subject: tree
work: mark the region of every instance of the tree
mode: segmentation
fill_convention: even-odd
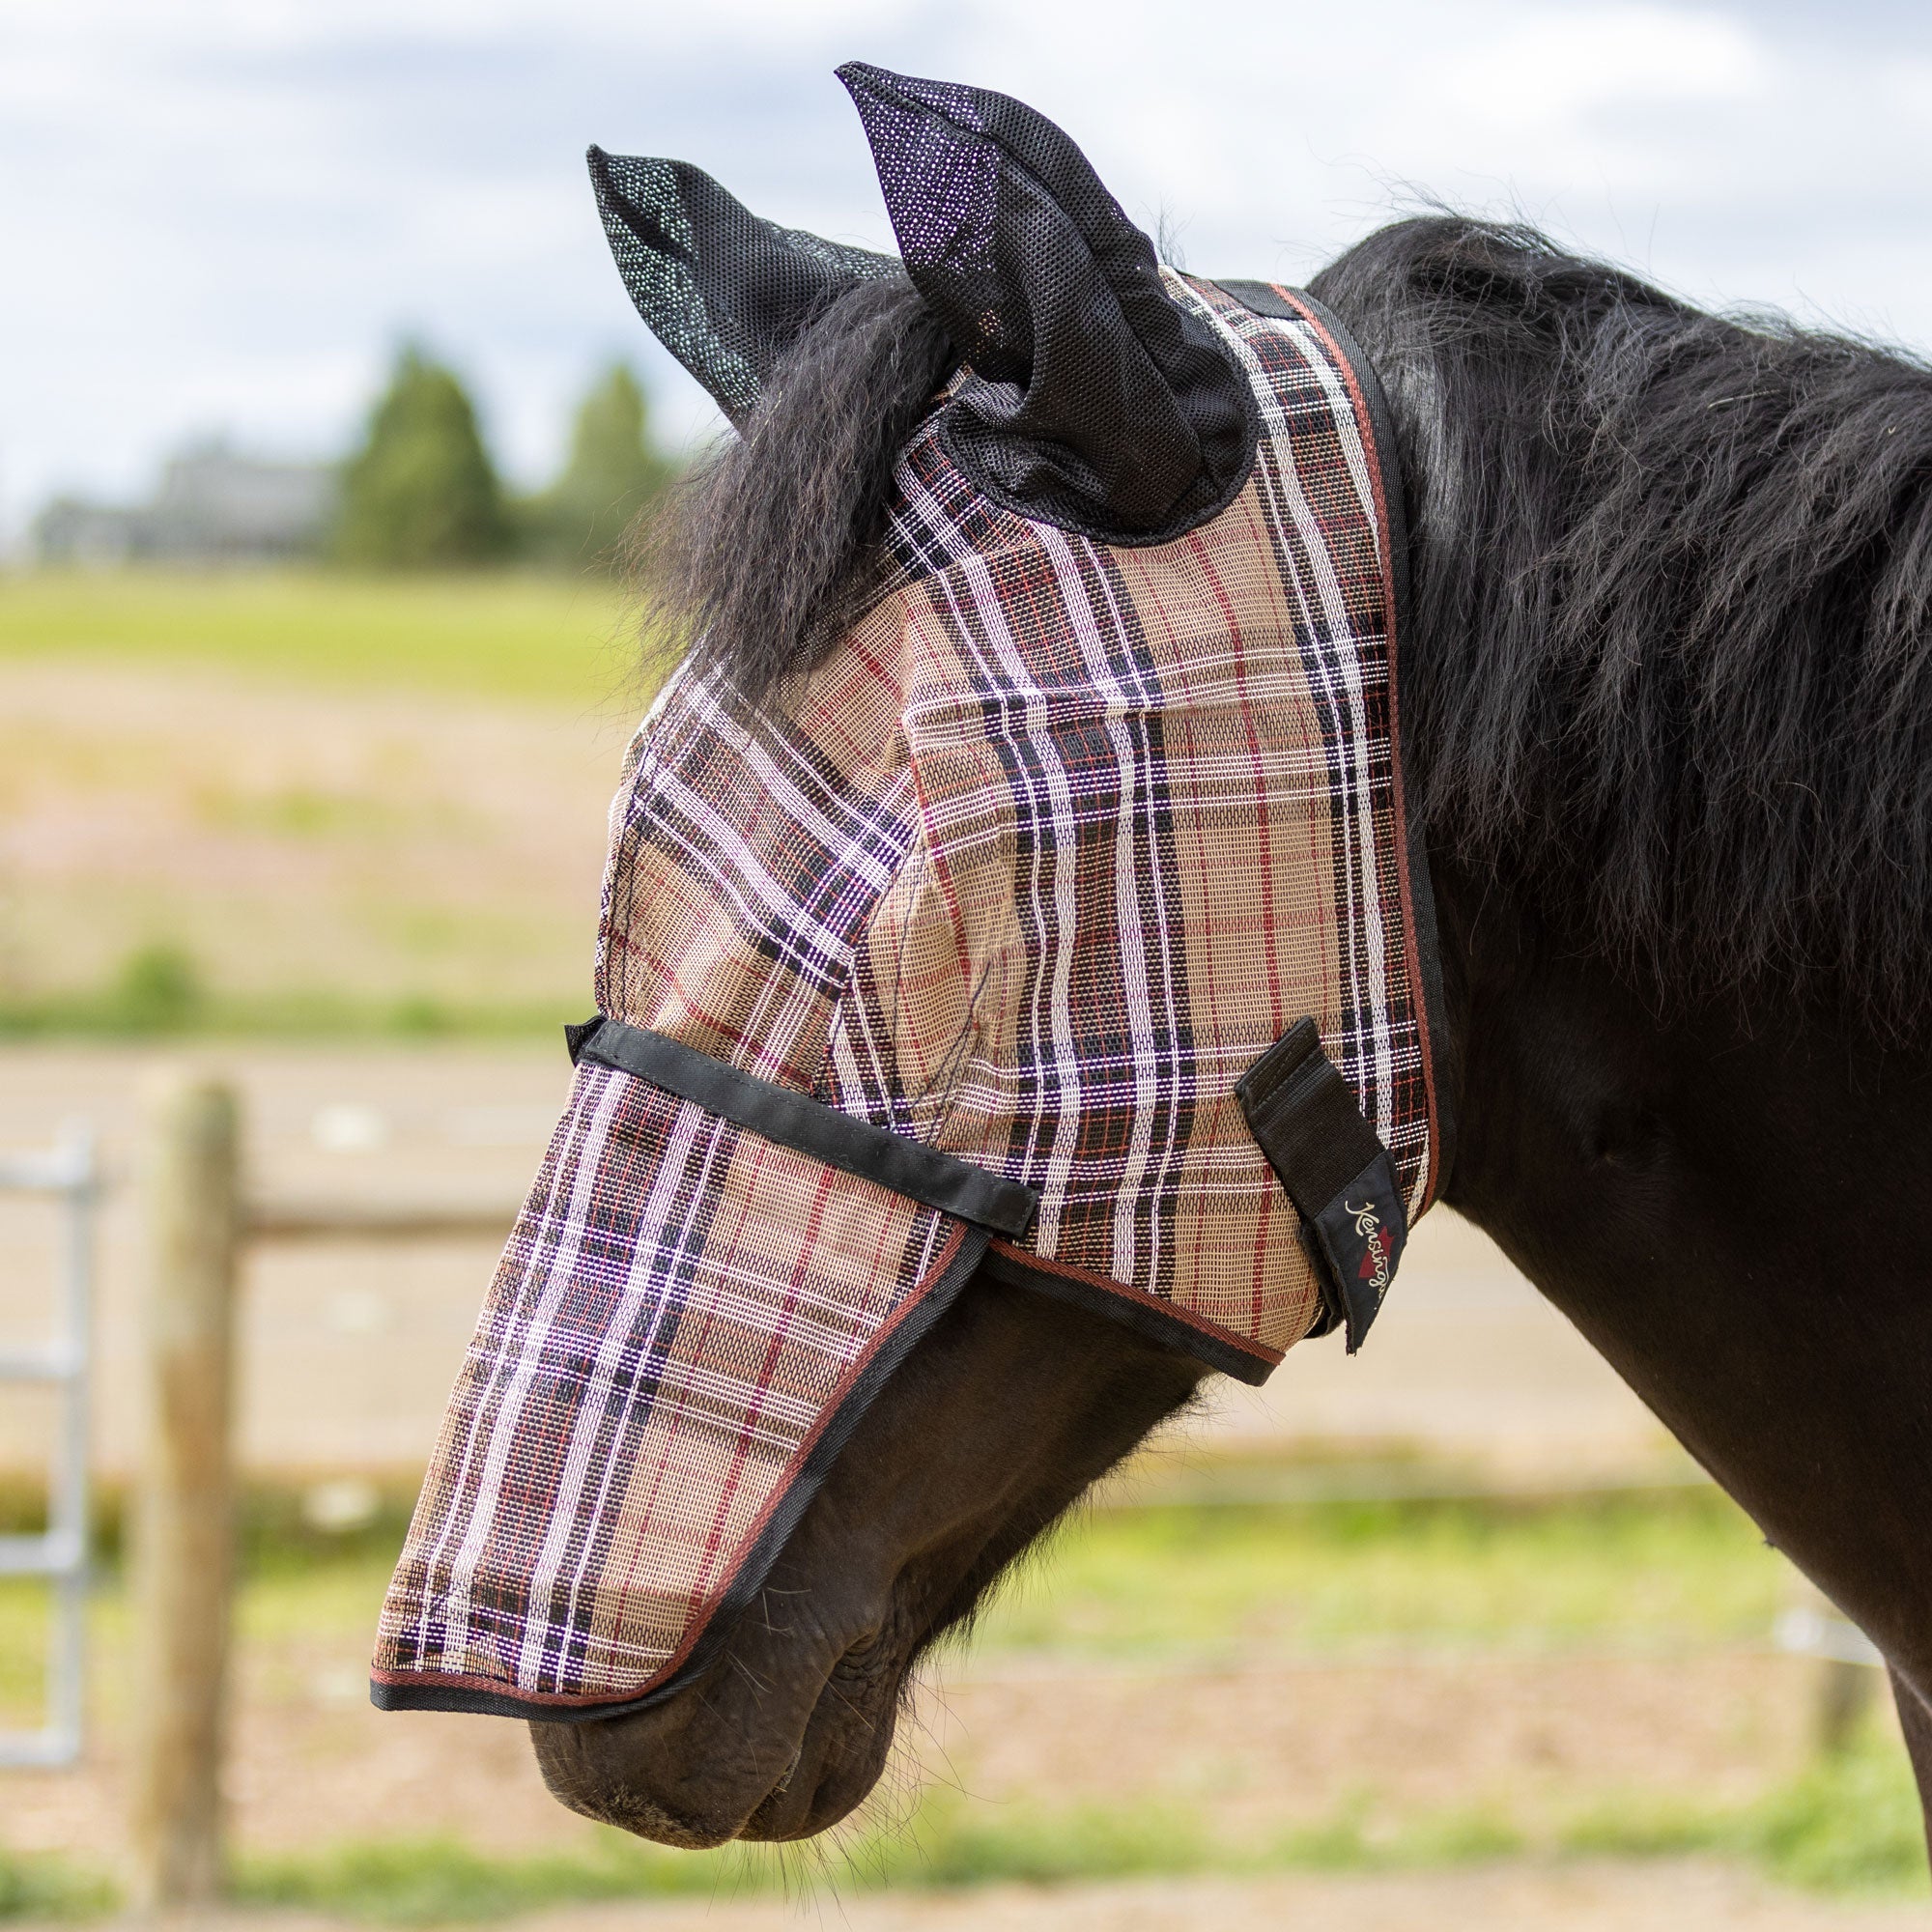
[[[668,481],[670,468],[652,448],[648,440],[646,398],[633,371],[621,362],[612,364],[584,396],[576,415],[568,462],[554,484],[528,505],[533,544],[539,554],[559,564],[609,563],[633,518]]]
[[[481,439],[473,407],[459,379],[413,343],[401,350],[388,388],[372,412],[364,441],[344,470],[334,552],[346,563],[386,568],[453,567],[496,561],[510,550],[512,534],[499,483]]]

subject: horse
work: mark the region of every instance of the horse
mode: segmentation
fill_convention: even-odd
[[[1921,1796],[1932,1791],[1932,371],[1902,354],[1768,317],[1715,316],[1520,226],[1435,212],[1387,225],[1320,270],[1309,291],[1352,332],[1386,389],[1410,539],[1411,601],[1400,650],[1403,756],[1435,895],[1445,1023],[1434,1050],[1457,1132],[1438,1187],[1569,1318],[1716,1480],[1884,1653]],[[643,1710],[530,1726],[541,1774],[564,1805],[625,1830],[683,1847],[809,1838],[847,1816],[880,1777],[918,1663],[1095,1481],[1195,1399],[1206,1369],[1181,1350],[981,1268],[877,1390],[702,1678]],[[754,696],[798,672],[863,604],[895,461],[957,358],[921,293],[890,263],[807,306],[734,443],[695,489],[653,575],[705,635],[697,649]]]

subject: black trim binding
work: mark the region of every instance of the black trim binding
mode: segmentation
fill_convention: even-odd
[[[423,1710],[510,1717],[537,1721],[584,1722],[626,1715],[669,1699],[707,1670],[735,1622],[762,1589],[771,1567],[875,1395],[974,1274],[985,1254],[988,1236],[982,1228],[962,1228],[959,1248],[931,1285],[915,1291],[915,1300],[857,1377],[781,1495],[763,1528],[748,1549],[726,1590],[710,1610],[687,1657],[664,1682],[638,1695],[597,1703],[557,1703],[451,1684],[390,1684],[371,1679],[371,1703],[380,1710]]]
[[[1124,1291],[1116,1292],[1102,1285],[1042,1265],[1030,1265],[1022,1257],[994,1248],[985,1256],[986,1276],[1024,1290],[1040,1293],[1121,1324],[1168,1349],[1205,1363],[1208,1368],[1256,1387],[1265,1382],[1277,1362],[1229,1340],[1223,1340],[1179,1315],[1150,1304]]]
[[[1322,302],[1298,288],[1292,302],[1266,282],[1217,279],[1212,285],[1252,312],[1276,319],[1305,322],[1311,314],[1326,331],[1355,379],[1364,399],[1382,485],[1395,609],[1392,613],[1399,721],[1406,723],[1408,708],[1400,701],[1401,668],[1412,639],[1410,549],[1404,475],[1393,413],[1374,364],[1342,320]],[[1426,848],[1415,812],[1406,810],[1404,830],[1414,944],[1420,972],[1431,1063],[1430,1081],[1435,1109],[1435,1147],[1432,1150],[1435,1185],[1428,1199],[1437,1199],[1451,1170],[1455,1139],[1453,1115],[1445,1081],[1437,1077],[1441,1062],[1437,1044],[1447,1038],[1437,923]],[[1415,789],[1408,781],[1414,763],[1405,734],[1399,731],[1397,753],[1402,763],[1406,799],[1412,799]]]
[[[1022,1236],[1033,1221],[1039,1197],[1026,1186],[821,1103],[803,1094],[746,1073],[666,1036],[600,1016],[565,1030],[573,1061],[603,1065],[646,1080],[779,1145],[785,1146],[944,1213],[1013,1238]]]
[[[947,458],[983,497],[1022,519],[1077,534],[1113,549],[1153,548],[1173,543],[1223,514],[1245,489],[1252,474],[1260,444],[1260,414],[1252,391],[1243,375],[1239,390],[1249,428],[1247,460],[1208,504],[1172,516],[1158,526],[1145,530],[1128,529],[1083,516],[1065,506],[1029,502],[1005,487],[964,440],[960,421],[955,416],[961,403],[951,402],[939,414],[936,436]]]

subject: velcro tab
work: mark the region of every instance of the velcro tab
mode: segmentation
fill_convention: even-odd
[[[1315,1021],[1305,1016],[1257,1061],[1236,1090],[1252,1133],[1300,1214],[1329,1320],[1315,1333],[1345,1326],[1349,1353],[1358,1350],[1385,1296],[1406,1238],[1406,1216],[1392,1160],[1363,1115],[1347,1083],[1322,1049]]]

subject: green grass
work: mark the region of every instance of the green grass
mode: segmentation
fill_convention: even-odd
[[[1929,1878],[1922,1812],[1906,1759],[1896,1741],[1868,1724],[1846,1751],[1815,1763],[1750,1804],[1700,1811],[1660,1804],[1634,1793],[1567,1821],[1559,1835],[1558,1846],[1566,1854],[1603,1857],[1657,1857],[1702,1853],[1742,1859],[1778,1884],[1829,1892],[1924,1891]]]
[[[250,994],[211,988],[193,953],[174,943],[160,942],[134,947],[112,975],[99,984],[0,997],[0,1040],[46,1038],[162,1038],[169,1037],[406,1039],[555,1037],[558,1029],[580,1015],[586,997],[579,993],[560,1003],[481,1003],[443,999],[417,991],[382,999],[297,986]],[[438,916],[418,910],[413,916],[422,923]]]
[[[32,1918],[64,1920],[97,1918],[113,1911],[117,1902],[115,1888],[105,1877],[81,1871],[65,1861],[49,1858],[14,1858],[0,1850],[0,1920]]]
[[[1929,1879],[1915,1793],[1897,1752],[1869,1742],[1748,1805],[1659,1817],[1637,1800],[1534,1835],[1484,1805],[1456,1806],[1384,1826],[1368,1795],[1355,1795],[1325,1820],[1258,1843],[1223,1839],[1189,1806],[1005,1810],[942,1793],[902,1831],[850,1830],[823,1848],[728,1847],[715,1853],[680,1853],[602,1832],[584,1849],[501,1859],[447,1839],[397,1840],[238,1861],[230,1889],[238,1905],[306,1911],[400,1925],[490,1921],[566,1905],[634,1899],[965,1889],[1003,1882],[1053,1886],[1140,1877],[1293,1872],[1354,1873],[1439,1870],[1526,1857],[1548,1861],[1702,1855],[1745,1861],[1775,1882],[1832,1893],[1922,1893]],[[0,1918],[96,1916],[113,1908],[110,1885],[53,1861],[0,1861]]]
[[[102,985],[0,1000],[0,1039],[136,1039],[381,1040],[555,1038],[562,1025],[581,1017],[588,997],[526,1004],[465,1002],[418,992],[369,998],[300,986],[255,994],[194,990],[188,998],[172,989],[158,999],[126,969]],[[167,949],[142,949],[129,959],[137,967],[143,958]]]
[[[274,679],[358,690],[410,689],[456,696],[597,706],[638,687],[622,597],[607,580],[510,574],[379,578],[299,571],[203,574],[136,570],[97,574],[51,572],[0,576],[0,660],[126,660],[153,666],[191,665]]]
[[[1691,1492],[1520,1504],[1489,1501],[1101,1510],[1076,1521],[1024,1569],[980,1617],[969,1639],[973,1659],[1018,1654],[1074,1662],[1141,1661],[1211,1667],[1287,1658],[1333,1659],[1425,1647],[1556,1649],[1613,1641],[1662,1650],[1763,1640],[1787,1599],[1790,1572],[1738,1508],[1718,1492]],[[300,1529],[292,1501],[264,1494],[249,1503],[249,1575],[241,1614],[265,1634],[313,1623],[327,1603],[357,1632],[368,1623],[386,1582],[401,1497],[332,1562],[315,1561],[331,1547],[318,1531]]]
[[[1868,1741],[1833,1762],[1817,1765],[1751,1809],[1741,1822],[1733,1844],[1773,1877],[1789,1884],[1830,1890],[1924,1889],[1928,1880],[1923,1814],[1901,1751],[1894,1746],[1880,1747]]]
[[[1387,1648],[1551,1649],[1614,1642],[1662,1650],[1763,1640],[1787,1597],[1789,1571],[1741,1512],[1718,1492],[1688,1491],[1521,1503],[1490,1500],[1099,1510],[1076,1520],[1023,1569],[980,1617],[969,1640],[974,1659],[1014,1655],[1094,1662],[1132,1660],[1211,1667],[1277,1659],[1371,1657]],[[300,1492],[267,1486],[243,1493],[240,1527],[244,1579],[237,1614],[245,1638],[271,1642],[298,1635],[360,1641],[372,1626],[412,1500],[405,1485],[384,1494],[376,1520],[345,1535],[317,1529],[302,1518]],[[0,1690],[38,1672],[38,1585],[0,1582]],[[38,1529],[38,1489],[0,1485],[0,1531]],[[119,1549],[120,1497],[102,1494],[99,1545],[111,1567]]]
[[[232,1890],[238,1902],[262,1907],[327,1912],[391,1923],[412,1924],[497,1919],[538,1909],[616,1899],[707,1894],[717,1889],[761,1889],[758,1862],[747,1852],[683,1855],[612,1835],[593,1852],[544,1854],[515,1859],[491,1858],[458,1842],[438,1839],[339,1847],[320,1855],[243,1860],[234,1874]]]
[[[40,1723],[39,1708],[43,1693],[44,1652],[50,1595],[47,1585],[39,1579],[8,1578],[0,1581],[0,1729],[32,1726]]]
[[[236,1499],[236,1531],[241,1574],[247,1579],[281,1577],[300,1592],[329,1586],[337,1577],[366,1577],[390,1565],[407,1530],[416,1499],[415,1478],[399,1477],[375,1485],[374,1511],[369,1520],[347,1529],[318,1527],[306,1515],[307,1489],[285,1482],[243,1480]],[[128,1501],[124,1483],[110,1479],[95,1483],[90,1543],[97,1569],[111,1580],[123,1554]],[[46,1525],[46,1491],[43,1478],[0,1472],[0,1534],[39,1535]]]
[[[1558,1645],[1615,1638],[1635,1645],[1699,1644],[1761,1638],[1783,1603],[1790,1572],[1739,1509],[1714,1490],[1519,1503],[1403,1501],[1099,1511],[1064,1534],[996,1600],[974,1634],[975,1650],[1017,1648],[1099,1658],[1136,1656],[1216,1662],[1285,1653],[1332,1655],[1393,1645]]]
[[[1641,1800],[1565,1823],[1538,1837],[1484,1805],[1458,1806],[1381,1827],[1370,1797],[1355,1796],[1325,1820],[1259,1844],[1226,1841],[1188,1806],[1003,1810],[946,1794],[928,1802],[903,1833],[852,1832],[825,1852],[733,1847],[707,1854],[679,1854],[608,1833],[585,1852],[500,1861],[444,1841],[345,1847],[321,1856],[249,1861],[237,1872],[237,1895],[245,1903],[334,1913],[398,1924],[499,1918],[542,1907],[611,1899],[824,1889],[962,1889],[996,1883],[1057,1885],[1138,1877],[1312,1871],[1338,1873],[1435,1870],[1525,1857],[1552,1860],[1703,1855],[1745,1861],[1772,1881],[1828,1892],[1922,1893],[1929,1879],[1916,1793],[1897,1748],[1871,1738],[1751,1804],[1665,1817],[1646,1812]]]
[[[1761,1641],[1787,1600],[1790,1571],[1738,1507],[1714,1489],[1516,1500],[1344,1502],[1097,1509],[1076,1518],[997,1595],[972,1631],[971,1651],[1210,1663],[1301,1654],[1331,1657],[1391,1645],[1562,1647],[1612,1636],[1658,1647]],[[317,1528],[304,1518],[301,1490],[272,1483],[247,1486],[238,1506],[245,1598],[277,1624],[294,1624],[346,1593],[357,1620],[380,1594],[414,1500],[411,1483],[381,1486],[375,1519],[346,1534]],[[0,1478],[0,1533],[33,1533],[43,1525],[40,1483]],[[123,1498],[112,1485],[98,1492],[96,1547],[112,1566],[120,1548]]]

